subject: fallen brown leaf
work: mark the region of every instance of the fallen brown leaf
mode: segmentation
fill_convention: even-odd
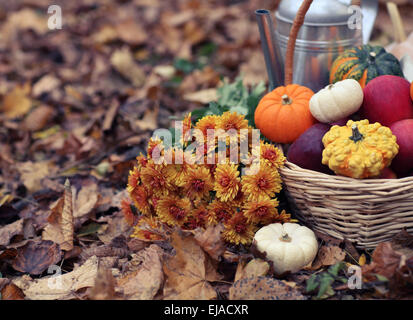
[[[306,298],[296,289],[286,284],[282,281],[276,279],[260,276],[258,277],[244,278],[235,282],[229,290],[229,299],[232,300],[305,300]]]
[[[39,279],[31,279],[30,277],[24,276],[13,280],[13,283],[23,291],[27,299],[34,300],[65,300],[78,298],[76,292],[82,289],[92,287],[94,286],[98,270],[98,257],[93,256],[82,265],[77,267],[71,272],[53,278],[47,277]]]
[[[23,86],[17,86],[3,98],[3,101],[0,109],[4,113],[7,118],[11,119],[19,117],[24,115],[30,110],[32,106],[32,102],[29,96],[28,96],[31,90],[30,84],[27,83]]]
[[[72,206],[73,198],[72,192],[69,180],[66,180],[65,185],[65,189],[62,197],[53,205],[51,209],[51,213],[48,219],[48,223],[44,229],[42,235],[42,240],[51,240],[59,244],[62,250],[69,251],[73,249],[74,225],[73,210]]]
[[[221,236],[221,233],[223,229],[223,225],[219,224],[216,226],[209,226],[206,230],[199,228],[194,231],[194,237],[196,241],[201,247],[204,251],[210,255],[210,257],[217,261],[219,260],[220,256],[224,253],[226,248]]]
[[[116,50],[112,55],[110,60],[113,67],[124,77],[131,82],[134,86],[139,87],[143,85],[145,80],[146,76],[144,72],[140,67],[134,60],[132,54],[128,48],[129,47],[124,47],[124,48]]]
[[[147,249],[140,251],[137,255],[137,260],[140,262],[137,269],[118,279],[116,290],[123,294],[124,298],[131,300],[152,300],[163,284],[164,276],[162,268],[162,249],[155,245],[150,245]]]
[[[89,289],[88,295],[89,299],[94,300],[111,300],[115,299],[115,280],[113,276],[112,271],[107,268],[100,263],[99,264],[98,271],[96,276],[95,283],[93,287]]]
[[[21,219],[10,224],[0,227],[0,246],[7,246],[10,242],[11,239],[16,235],[24,234],[23,233],[24,221],[25,220]]]
[[[28,273],[34,275],[38,275],[44,272],[50,266],[56,264],[61,260],[62,254],[59,245],[50,241],[40,241],[42,242],[28,241],[27,244],[17,249],[17,255],[13,262],[12,267],[16,270],[24,273]]]
[[[16,285],[12,283],[8,283],[10,284],[6,284],[0,291],[1,295],[1,300],[24,300],[25,296],[21,289],[16,286]]]
[[[47,105],[41,105],[37,107],[25,118],[23,125],[24,124],[25,129],[32,131],[37,131],[43,129],[49,122],[53,117],[55,114],[55,109]]]
[[[43,187],[41,183],[44,178],[50,175],[55,171],[55,167],[50,161],[46,161],[34,162],[29,161],[27,162],[17,163],[16,167],[19,172],[21,176],[21,180],[29,192],[34,192],[39,190]]]
[[[252,260],[247,263],[246,262],[246,261],[239,262],[235,276],[234,282],[235,282],[241,279],[264,276],[267,275],[270,269],[270,266],[268,262],[258,258]]]
[[[168,259],[164,265],[164,272],[167,277],[164,288],[164,299],[177,300],[207,300],[214,299],[218,296],[209,282],[218,281],[221,277],[201,248],[196,242],[192,236],[188,236],[180,235],[176,232],[171,235],[171,243],[176,251],[176,255]]]
[[[344,260],[346,255],[345,251],[340,248],[340,247],[333,245],[323,245],[319,250],[317,255],[314,261],[311,266],[312,271],[313,270],[317,270],[325,266],[330,266]]]

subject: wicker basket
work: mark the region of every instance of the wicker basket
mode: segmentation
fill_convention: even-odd
[[[365,179],[361,180],[345,177],[325,174],[310,170],[304,169],[288,161],[280,171],[285,187],[288,199],[297,218],[303,223],[309,225],[312,229],[340,239],[347,239],[355,243],[357,247],[365,249],[373,248],[379,243],[389,239],[405,227],[408,232],[413,232],[413,177],[398,179]]]
[[[388,240],[404,228],[409,232],[413,232],[413,177],[398,179],[367,179],[361,180],[345,177],[325,174],[301,168],[293,163],[287,161],[284,167],[280,171],[285,187],[285,191],[293,211],[300,221],[315,230],[339,239],[347,239],[355,243],[357,247],[365,249],[374,248],[378,243]],[[312,0],[304,0],[295,18],[291,29],[287,48],[285,66],[285,85],[292,84],[292,75],[295,44],[297,35]]]

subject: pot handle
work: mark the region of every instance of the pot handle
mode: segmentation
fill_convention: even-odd
[[[290,31],[289,38],[286,51],[285,68],[285,85],[292,84],[294,52],[296,40],[299,31],[304,21],[305,15],[309,9],[310,5],[312,4],[313,0],[304,0],[299,9],[294,20]]]

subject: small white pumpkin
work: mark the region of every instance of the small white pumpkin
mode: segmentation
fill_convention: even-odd
[[[274,269],[275,273],[279,275],[289,271],[293,273],[298,271],[313,261],[318,251],[318,243],[314,232],[308,228],[295,223],[275,223],[263,227],[257,231],[254,237],[254,243],[256,247],[261,253],[265,253],[267,259],[273,262]]]
[[[340,120],[358,111],[362,104],[364,95],[363,90],[359,83],[353,79],[346,79],[327,86],[312,96],[309,103],[310,111],[314,118],[323,123],[329,123]]]

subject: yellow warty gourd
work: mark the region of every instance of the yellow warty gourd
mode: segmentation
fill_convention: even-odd
[[[396,142],[396,138],[388,127],[383,126],[379,123],[369,124],[368,120],[355,121],[349,120],[345,126],[333,126],[324,136],[322,140],[324,147],[322,158],[322,163],[326,165],[337,174],[355,178],[366,178],[379,176],[382,170],[389,165],[398,152],[399,147]]]

